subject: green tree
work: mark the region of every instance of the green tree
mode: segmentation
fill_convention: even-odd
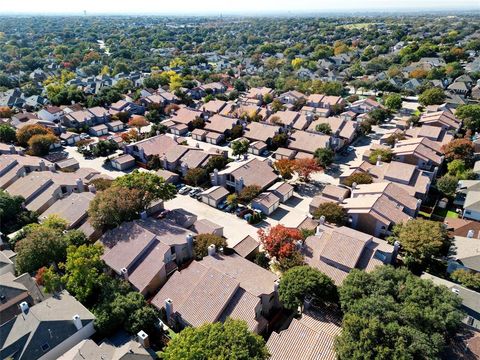
[[[480,273],[472,271],[465,269],[458,269],[453,272],[450,276],[453,280],[461,284],[466,287],[476,291],[480,291]]]
[[[207,179],[208,174],[206,170],[202,168],[192,168],[187,171],[185,176],[184,177],[185,182],[190,185],[197,186],[198,186],[204,183]]]
[[[438,359],[450,334],[454,334],[460,325],[463,315],[460,310],[461,300],[447,288],[434,285],[431,281],[420,279],[404,268],[396,269],[390,266],[382,266],[369,273],[355,269],[350,272],[339,290],[341,307],[344,314],[341,335],[336,339],[335,348],[339,360],[388,359]]]
[[[322,133],[326,135],[330,135],[332,132],[330,125],[327,123],[319,123],[321,124],[317,124],[315,128],[316,131]]]
[[[0,142],[8,143],[12,143],[16,141],[16,133],[15,129],[11,126],[7,124],[0,124]]]
[[[200,234],[196,236],[194,246],[194,251],[197,258],[200,259],[208,255],[208,247],[213,244],[217,250],[223,247],[224,249],[227,245],[226,240],[218,235],[212,234]]]
[[[394,111],[401,109],[402,105],[402,99],[401,95],[397,94],[391,94],[387,96],[385,100],[385,105],[389,110]]]
[[[448,172],[448,174],[454,176],[460,176],[466,171],[466,167],[465,162],[461,159],[456,159],[447,164]]]
[[[364,184],[369,184],[373,182],[373,179],[371,175],[367,173],[363,173],[359,172],[360,173],[355,173],[351,175],[344,180],[344,185],[351,187],[355,182],[357,185]]]
[[[402,252],[411,257],[414,262],[421,264],[425,264],[435,256],[439,256],[442,252],[447,250],[450,244],[448,233],[444,226],[441,222],[421,219],[412,219],[404,223],[400,223],[395,225],[392,230],[392,236],[388,239],[390,242],[397,241],[400,243]]]
[[[441,104],[444,103],[446,96],[443,90],[439,88],[435,87],[427,89],[419,96],[419,102],[424,106]]]
[[[165,360],[186,360],[209,359],[242,360],[266,360],[269,356],[268,350],[262,337],[249,331],[247,325],[244,321],[240,320],[227,319],[224,323],[217,322],[212,324],[205,324],[197,328],[187,327],[171,340],[160,356]]]
[[[153,201],[162,200],[166,201],[174,198],[176,193],[175,185],[166,183],[164,179],[154,173],[148,172],[141,172],[135,169],[132,173],[116,178],[113,184],[124,188],[138,190],[141,198],[140,198],[143,209],[147,209]]]
[[[260,186],[254,185],[248,185],[250,186],[245,186],[240,192],[237,199],[244,203],[248,203],[252,200],[258,195],[260,194],[261,190]]]
[[[389,114],[388,110],[387,110],[380,108],[376,108],[368,113],[368,120],[369,118],[371,124],[375,124],[377,125],[383,123],[388,118]]]
[[[293,268],[305,265],[304,257],[298,250],[294,250],[287,256],[282,256],[278,258],[276,263],[273,264],[273,268],[278,271],[282,273],[283,273]]]
[[[334,151],[329,148],[318,148],[314,153],[314,157],[317,161],[319,165],[325,168],[331,165],[333,162],[335,154]]]
[[[372,164],[376,164],[380,156],[380,160],[384,162],[391,162],[393,155],[393,153],[391,149],[385,149],[379,148],[371,151],[369,157],[369,162]]]
[[[314,218],[318,219],[322,216],[324,216],[326,221],[338,225],[345,225],[347,218],[347,211],[341,206],[333,202],[327,202],[320,204],[313,214]]]
[[[247,140],[236,140],[238,141],[234,141],[231,143],[232,153],[233,156],[238,156],[248,153],[249,143]]]
[[[20,196],[13,196],[5,191],[0,189],[0,231],[5,234],[9,234],[30,223],[33,223],[37,221],[37,215],[23,207],[24,198]]]
[[[238,196],[235,194],[229,194],[226,199],[226,203],[229,205],[236,206],[238,203]]]
[[[480,129],[480,105],[476,104],[470,104],[466,105],[461,105],[456,109],[455,116],[462,120],[463,120],[463,124],[466,129],[470,129],[474,132],[478,132]]]
[[[279,99],[274,99],[270,106],[273,113],[275,113],[279,111],[283,111],[285,108],[285,107]]]
[[[225,168],[228,163],[228,159],[223,156],[217,155],[218,156],[214,156],[210,157],[205,166],[205,170],[209,173],[213,172],[216,169],[220,171],[221,170]]]
[[[443,193],[444,194],[451,197],[455,195],[458,183],[458,179],[456,176],[452,176],[452,175],[447,174],[438,179],[437,182],[437,189]]]
[[[98,193],[90,203],[88,212],[92,226],[96,229],[105,230],[118,226],[125,221],[130,221],[139,217],[139,215],[145,208],[143,199],[144,193],[138,189],[132,189],[115,186],[113,186],[103,191]]]
[[[53,266],[48,267],[50,268],[41,268],[37,273],[38,276],[38,272],[39,273],[41,269],[45,269],[43,272],[42,276],[42,280],[45,292],[51,294],[61,290],[63,285],[63,283],[61,277],[55,270]]]
[[[309,298],[317,304],[331,303],[337,301],[338,296],[336,286],[330,278],[315,268],[308,266],[299,266],[286,271],[281,278],[279,289],[279,298],[282,304],[287,308],[291,310],[297,310],[298,306],[303,308],[304,301]]]
[[[104,276],[104,264],[101,258],[104,248],[100,245],[82,245],[77,247],[72,245],[67,248],[67,254],[66,261],[61,267],[65,273],[62,278],[62,280],[67,290],[77,298],[80,302],[85,303],[97,292],[103,283]]]

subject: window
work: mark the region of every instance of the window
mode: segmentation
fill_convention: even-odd
[[[49,349],[49,345],[50,344],[46,343],[41,346],[41,347],[44,352],[48,350]]]
[[[465,214],[470,215],[471,213],[471,211],[465,211]]]

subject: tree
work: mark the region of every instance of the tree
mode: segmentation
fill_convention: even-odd
[[[276,160],[273,166],[279,173],[282,178],[287,180],[292,178],[292,175],[294,171],[294,161],[287,158]]]
[[[246,322],[229,318],[224,323],[218,322],[210,324],[205,324],[197,328],[187,327],[171,340],[160,355],[163,360],[184,360],[207,359],[252,360],[265,360],[269,358],[268,350],[262,337],[249,331]]]
[[[38,226],[33,230],[27,234],[25,238],[16,243],[15,250],[17,252],[16,263],[16,269],[19,274],[26,273],[24,272],[31,273],[39,269],[44,266],[48,266],[53,263],[57,263],[65,260],[67,244],[65,240],[63,239],[61,231],[44,226]]]
[[[381,108],[375,108],[377,109],[371,110],[368,114],[368,120],[369,118],[371,124],[375,124],[377,125],[383,123],[388,118],[389,114],[390,113],[386,110]]]
[[[321,124],[317,124],[315,128],[316,131],[322,133],[326,135],[330,135],[332,132],[330,125],[327,123],[319,123]]]
[[[448,174],[454,176],[461,176],[466,170],[465,162],[460,159],[456,159],[447,164],[448,172]]]
[[[207,179],[208,174],[205,169],[201,168],[191,168],[193,169],[188,169],[185,176],[184,177],[185,182],[190,185],[195,186],[199,186],[199,185],[204,183]]]
[[[245,186],[240,192],[237,199],[244,203],[248,203],[260,194],[261,190],[260,186],[254,185],[248,185],[250,186]]]
[[[293,167],[295,172],[297,172],[301,179],[305,182],[309,182],[311,174],[316,173],[322,170],[322,169],[318,164],[316,160],[312,158],[300,158],[294,160],[294,165]]]
[[[306,265],[292,268],[284,273],[281,279],[278,292],[280,301],[286,308],[294,311],[303,306],[305,299],[312,299],[318,305],[337,301],[338,297],[336,286],[330,278],[315,268]]]
[[[353,174],[349,176],[344,180],[344,184],[349,187],[352,187],[354,183],[358,185],[363,184],[369,184],[373,182],[373,179],[371,175],[367,173],[358,172]]]
[[[461,284],[466,287],[476,291],[480,291],[480,273],[468,270],[469,269],[458,269],[453,272],[450,276],[453,280]]]
[[[229,194],[226,199],[226,203],[229,205],[234,206],[236,207],[238,203],[238,196],[235,194]]]
[[[67,290],[81,302],[86,303],[100,288],[103,282],[104,274],[104,264],[101,258],[104,248],[100,245],[82,245],[78,247],[72,245],[67,248],[67,253],[66,262],[59,267],[65,271],[62,280]]]
[[[61,277],[55,270],[53,266],[47,267],[49,268],[43,267],[37,271],[36,280],[38,276],[37,284],[44,286],[44,292],[51,294],[61,290],[63,285]]]
[[[90,203],[88,212],[92,226],[96,229],[103,230],[109,229],[118,226],[125,221],[130,221],[138,218],[140,213],[145,209],[144,198],[145,194],[140,189],[131,189],[117,186],[113,186],[103,191],[98,193]]]
[[[438,179],[437,182],[437,189],[447,196],[451,197],[455,195],[458,183],[458,179],[456,176],[452,176],[452,175],[447,174]]]
[[[446,144],[442,146],[442,151],[445,155],[445,159],[448,161],[451,161],[455,159],[462,159],[466,164],[470,164],[473,162],[474,154],[474,144],[470,140],[462,138],[463,139],[455,139]]]
[[[320,204],[313,214],[315,219],[319,219],[321,216],[325,216],[325,221],[339,225],[345,225],[347,218],[347,211],[341,206],[333,202],[327,202]]]
[[[279,99],[274,99],[270,106],[273,113],[275,113],[279,111],[283,111],[285,108],[285,107]]]
[[[400,243],[402,251],[415,262],[422,264],[426,264],[432,257],[437,256],[447,249],[450,244],[450,240],[447,231],[441,222],[419,219],[412,219],[404,223],[400,223],[395,225],[392,230],[392,235],[389,239],[390,242],[397,241]]]
[[[217,155],[210,157],[205,166],[205,169],[207,173],[211,173],[212,172],[216,169],[220,171],[221,170],[225,168],[229,161],[226,157],[218,155]]]
[[[240,138],[243,134],[243,126],[241,125],[235,125],[232,129],[230,133],[230,135],[231,139],[235,139]]]
[[[463,124],[465,128],[476,132],[480,131],[480,105],[476,104],[469,104],[465,105],[461,105],[456,109],[455,116],[460,119],[463,120]]]
[[[339,289],[341,306],[344,313],[342,331],[335,343],[335,349],[339,360],[384,359],[438,359],[450,334],[455,334],[464,316],[460,310],[461,299],[445,287],[436,286],[432,282],[415,276],[405,268],[396,269],[390,266],[382,266],[369,273],[355,269],[350,272]]]
[[[282,257],[289,257],[296,249],[296,242],[303,239],[300,230],[293,228],[289,228],[279,224],[267,229],[269,230],[260,229],[258,233],[260,240],[263,245],[265,250],[269,255],[270,257],[274,257],[278,259]]]
[[[273,264],[274,269],[282,273],[287,271],[293,268],[305,265],[304,257],[298,250],[294,250],[289,256],[281,257],[280,257],[276,260],[278,261]]]
[[[391,162],[393,155],[393,153],[391,149],[387,149],[377,148],[378,149],[371,150],[369,157],[369,161],[371,164],[375,164],[379,160],[385,162]]]
[[[48,154],[50,150],[51,145],[52,145],[57,141],[57,137],[52,134],[46,134],[42,135],[34,135],[28,140],[29,152],[32,155],[39,156],[43,156]]]
[[[25,200],[22,196],[13,196],[5,191],[0,189],[0,231],[5,234],[9,234],[19,229],[25,225],[36,222],[37,218],[36,214],[24,208],[23,204]]]
[[[213,244],[217,250],[221,248],[226,248],[227,244],[225,239],[217,235],[204,233],[206,234],[201,234],[197,235],[195,240],[194,247],[195,256],[199,259],[204,258],[202,257],[207,256],[208,252],[208,247]]]
[[[320,166],[324,168],[330,166],[333,162],[335,154],[334,151],[329,148],[318,148],[314,153],[314,157],[317,161]]]
[[[389,110],[394,111],[401,109],[402,105],[402,99],[401,95],[397,94],[391,94],[387,96],[385,100],[385,105]]]
[[[16,141],[16,133],[15,129],[11,126],[7,124],[0,124],[0,142],[8,143],[12,143]]]
[[[245,154],[248,152],[249,144],[250,143],[246,140],[236,140],[238,141],[234,141],[231,143],[232,153],[233,156],[237,156]]]
[[[174,198],[177,190],[173,184],[166,183],[163,178],[151,172],[141,172],[135,169],[132,173],[116,178],[113,183],[114,186],[119,186],[127,189],[139,191],[140,199],[142,207],[145,211],[150,206],[153,201],[162,200],[166,201]]]
[[[443,103],[444,103],[446,96],[443,90],[437,87],[433,87],[433,88],[426,89],[419,97],[419,101],[423,106],[434,105],[439,105]]]
[[[128,121],[128,125],[137,129],[138,132],[140,133],[141,128],[149,125],[149,123],[145,118],[145,117],[139,115],[135,115],[131,117],[132,118]]]
[[[285,147],[287,146],[289,137],[288,136],[286,133],[279,133],[273,136],[270,148],[273,150],[275,150],[280,147]]]
[[[17,129],[16,135],[19,145],[26,147],[28,146],[28,140],[35,135],[42,135],[53,134],[53,132],[49,129],[41,125],[35,124],[31,124],[33,125],[27,125],[18,130]]]

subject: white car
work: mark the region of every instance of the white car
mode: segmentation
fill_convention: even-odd
[[[188,193],[191,189],[189,186],[185,186],[181,188],[178,192],[180,195],[184,195]]]

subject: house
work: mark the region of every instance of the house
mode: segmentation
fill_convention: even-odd
[[[313,115],[314,114],[301,112],[300,116],[298,118],[293,125],[293,129],[298,130],[306,130],[310,124],[314,117],[313,116]]]
[[[335,338],[341,333],[341,316],[330,310],[317,308],[313,309],[309,308],[302,313],[300,318],[293,318],[287,328],[277,332],[273,331],[268,340],[266,345],[270,354],[270,360],[311,360],[315,359],[330,360],[336,360],[337,356],[334,348]]]
[[[246,97],[248,99],[254,99],[259,100],[263,103],[263,100],[266,95],[270,95],[273,97],[275,93],[273,89],[266,87],[255,87],[257,88],[252,88],[247,92]]]
[[[89,133],[94,136],[101,137],[99,136],[107,135],[108,133],[108,129],[107,125],[103,124],[99,124],[99,125],[94,126],[89,129]]]
[[[321,204],[328,202],[341,203],[346,198],[350,195],[350,191],[348,188],[327,184],[323,189],[320,195],[314,196],[311,201],[309,205],[309,213],[312,214],[316,211]]]
[[[201,117],[202,113],[199,111],[191,109],[186,107],[181,107],[183,108],[178,109],[171,118],[171,120],[177,124],[181,124],[185,125],[189,127],[189,129],[193,129],[192,124],[193,121],[197,118]]]
[[[212,144],[217,145],[221,143],[225,138],[225,136],[223,134],[215,132],[207,132],[207,135],[206,133],[205,138],[206,142]]]
[[[232,248],[237,254],[247,259],[252,261],[256,255],[259,251],[260,243],[252,237],[248,235],[239,242]]]
[[[64,116],[62,120],[62,124],[68,128],[74,128],[78,129],[93,126],[95,118],[93,114],[86,110],[80,110],[74,111],[69,113]]]
[[[223,237],[223,227],[207,219],[201,219],[194,222],[194,224],[189,228],[193,231],[198,234],[212,234],[221,237]]]
[[[64,114],[64,112],[61,108],[54,106],[46,106],[45,108],[37,112],[37,115],[39,119],[45,120],[58,123],[62,118]]]
[[[224,139],[230,136],[230,132],[235,125],[237,125],[238,121],[237,119],[233,119],[216,114],[211,117],[205,122],[204,130],[211,132],[222,134]]]
[[[254,141],[250,143],[248,148],[248,152],[254,155],[260,156],[264,154],[267,150],[268,152],[268,146],[265,142],[261,141]]]
[[[411,217],[407,213],[408,209],[405,209],[398,201],[392,200],[382,193],[381,195],[364,195],[348,198],[344,200],[341,206],[347,210],[349,226],[355,229],[372,235],[376,237],[383,237],[389,235],[393,226],[400,223],[408,221]]]
[[[287,159],[291,160],[295,158],[296,152],[296,151],[291,149],[280,147],[275,151],[275,152],[273,156],[276,160]]]
[[[419,121],[420,126],[427,125],[440,127],[446,131],[451,130],[457,133],[462,124],[461,120],[455,117],[451,112],[446,110],[423,114]]]
[[[384,109],[384,106],[379,103],[376,101],[370,98],[366,98],[364,99],[358,100],[351,104],[348,109],[358,114],[368,113],[369,112],[375,109]]]
[[[159,309],[165,309],[168,323],[175,328],[182,328],[188,326],[196,327],[205,323],[222,322],[228,317],[246,321],[250,331],[261,334],[266,330],[268,322],[264,316],[271,316],[279,306],[276,288],[277,276],[271,272],[262,268],[237,254],[227,255],[216,253],[215,247],[209,247],[209,254],[200,261],[193,261],[187,268],[173,274],[167,282],[155,296],[151,303]]]
[[[273,125],[281,126],[285,128],[292,128],[294,124],[300,116],[300,113],[295,111],[285,110],[287,111],[279,111],[273,114],[268,118],[268,122],[272,124]]]
[[[290,199],[293,195],[294,190],[293,186],[286,182],[278,182],[273,185],[266,190],[270,192],[271,192],[279,198],[281,203],[284,203]]]
[[[74,158],[68,158],[63,160],[55,162],[55,164],[56,168],[63,172],[74,172],[78,170],[79,170],[80,166],[79,162]]]
[[[189,169],[201,168],[206,166],[209,159],[213,156],[209,153],[204,151],[197,148],[193,148],[188,150],[180,159],[180,171],[184,177]]]
[[[251,205],[253,209],[259,210],[266,215],[270,215],[279,207],[280,203],[280,198],[273,193],[269,192],[265,192],[260,194],[252,200]]]
[[[114,115],[119,113],[120,112],[129,113],[130,115],[135,114],[139,115],[143,115],[145,111],[145,109],[143,105],[139,105],[134,103],[133,102],[121,99],[115,103],[110,104],[109,114]]]
[[[221,186],[213,186],[201,193],[201,201],[215,208],[219,206],[219,204],[223,202],[229,194],[228,190],[225,187]]]
[[[454,202],[455,205],[463,206],[463,217],[469,219],[476,220],[480,220],[480,180],[460,180],[457,187],[457,193]]]
[[[45,299],[45,295],[32,277],[27,272],[19,276],[15,276],[13,266],[12,267],[12,271],[3,273],[0,277],[0,292],[2,299],[2,305],[0,308],[0,325],[8,321],[9,321],[21,312],[20,304],[24,302],[29,306],[32,306],[39,303]],[[2,252],[1,255],[6,257]]]
[[[79,140],[80,142],[81,138],[79,134],[73,132],[67,131],[61,134],[60,135],[60,140],[65,142],[68,145],[75,145]]]
[[[190,231],[177,225],[170,221],[147,218],[125,223],[114,229],[107,231],[100,240],[105,249],[102,259],[112,272],[128,281],[135,289],[144,295],[152,294],[166,282],[168,276],[180,265],[191,259],[193,255],[193,238],[194,234]]]
[[[135,165],[135,159],[133,156],[128,154],[124,154],[115,158],[110,161],[111,166],[115,169],[116,169],[120,171],[125,171],[130,169],[134,167]]]
[[[180,178],[180,177],[177,173],[162,169],[160,169],[156,171],[156,174],[164,179],[166,183],[170,183],[174,184],[179,182]]]
[[[424,137],[420,138],[401,140],[397,142],[392,150],[393,154],[393,160],[414,165],[423,170],[434,171],[436,167],[440,166],[444,160],[441,148],[441,143],[436,142]]]
[[[80,227],[86,220],[88,216],[88,210],[90,202],[94,199],[95,194],[91,192],[83,192],[81,193],[73,193],[54,202],[40,217],[40,221],[44,221],[49,215],[56,215],[67,221],[67,229],[72,229]]]
[[[238,193],[246,186],[257,185],[263,190],[269,187],[276,181],[278,177],[273,170],[273,169],[267,162],[259,160],[255,158],[243,163],[230,163],[226,169],[219,171],[214,171],[211,175],[211,179],[212,185],[221,185]]]
[[[371,271],[377,266],[387,264],[391,264],[394,260],[394,246],[390,245],[385,241],[368,234],[344,226],[338,227],[331,225],[321,224],[317,227],[316,234],[307,238],[300,248],[301,253],[305,255],[305,262],[309,265],[316,268],[331,278],[337,286],[340,286],[351,270],[356,269]]]
[[[268,145],[270,145],[274,136],[281,132],[280,127],[272,125],[268,125],[264,123],[256,122],[250,122],[245,128],[244,137],[251,141],[262,141]]]
[[[178,123],[170,127],[169,128],[170,132],[174,135],[178,136],[182,136],[188,133],[189,129],[188,125]]]
[[[106,123],[110,121],[111,117],[107,110],[102,107],[98,106],[96,107],[88,108],[87,111],[91,113],[94,117],[93,122],[95,124],[101,124]]]
[[[330,136],[314,133],[303,131],[295,131],[290,137],[288,148],[294,150],[304,153],[312,154],[319,148],[330,148]]]
[[[155,155],[159,156],[163,156],[168,150],[179,145],[176,141],[170,137],[166,135],[158,135],[153,137],[142,140],[135,143],[129,144],[125,146],[125,152],[133,156],[138,160],[143,163],[147,163],[150,158]]]
[[[114,121],[108,122],[106,124],[109,131],[114,132],[118,132],[123,130],[125,126],[125,125],[122,121],[118,120]]]
[[[133,340],[121,341],[119,345],[117,341],[113,342],[107,340],[98,345],[93,340],[89,339],[84,340],[71,349],[60,356],[57,360],[83,360],[87,359],[96,360],[127,360],[131,359],[140,360],[151,360],[155,359],[151,353],[147,349],[149,346],[149,337],[145,332],[141,331],[137,334],[138,341]]]
[[[443,145],[448,143],[453,140],[454,136],[446,131],[441,127],[427,125],[423,125],[423,126],[411,128],[407,129],[404,133],[406,138],[420,138],[424,137],[432,141],[439,142]]]
[[[331,131],[332,139],[332,144],[336,150],[337,149],[341,148],[351,143],[354,139],[357,134],[358,123],[351,121],[344,120],[343,118],[337,117],[330,117],[326,118],[319,118],[311,123],[308,127],[308,131],[322,133],[319,131],[317,131],[317,125],[324,124],[328,125]]]
[[[201,106],[201,109],[204,114],[212,115],[220,113],[226,106],[227,102],[220,100],[211,100]]]
[[[191,135],[194,140],[205,142],[206,140],[206,135],[209,132],[203,129],[197,128],[192,131]]]
[[[292,105],[302,99],[306,99],[306,95],[300,92],[295,90],[291,90],[286,92],[279,95],[278,99],[284,104],[288,104]]]
[[[31,307],[24,301],[20,306],[23,313],[0,326],[0,358],[5,359],[9,358],[21,360],[50,359],[55,359],[76,345],[83,340],[88,338],[95,333],[94,324],[94,315],[65,290],[58,294]]]
[[[39,157],[17,154],[5,154],[0,157],[0,189],[5,189],[14,183],[14,182],[32,172],[46,171],[50,169],[54,169],[54,164]]]
[[[450,273],[460,269],[466,270],[475,273],[480,273],[480,240],[477,238],[472,236],[472,232],[469,232],[466,237],[460,236],[454,236],[450,248],[448,262],[447,272]]]

